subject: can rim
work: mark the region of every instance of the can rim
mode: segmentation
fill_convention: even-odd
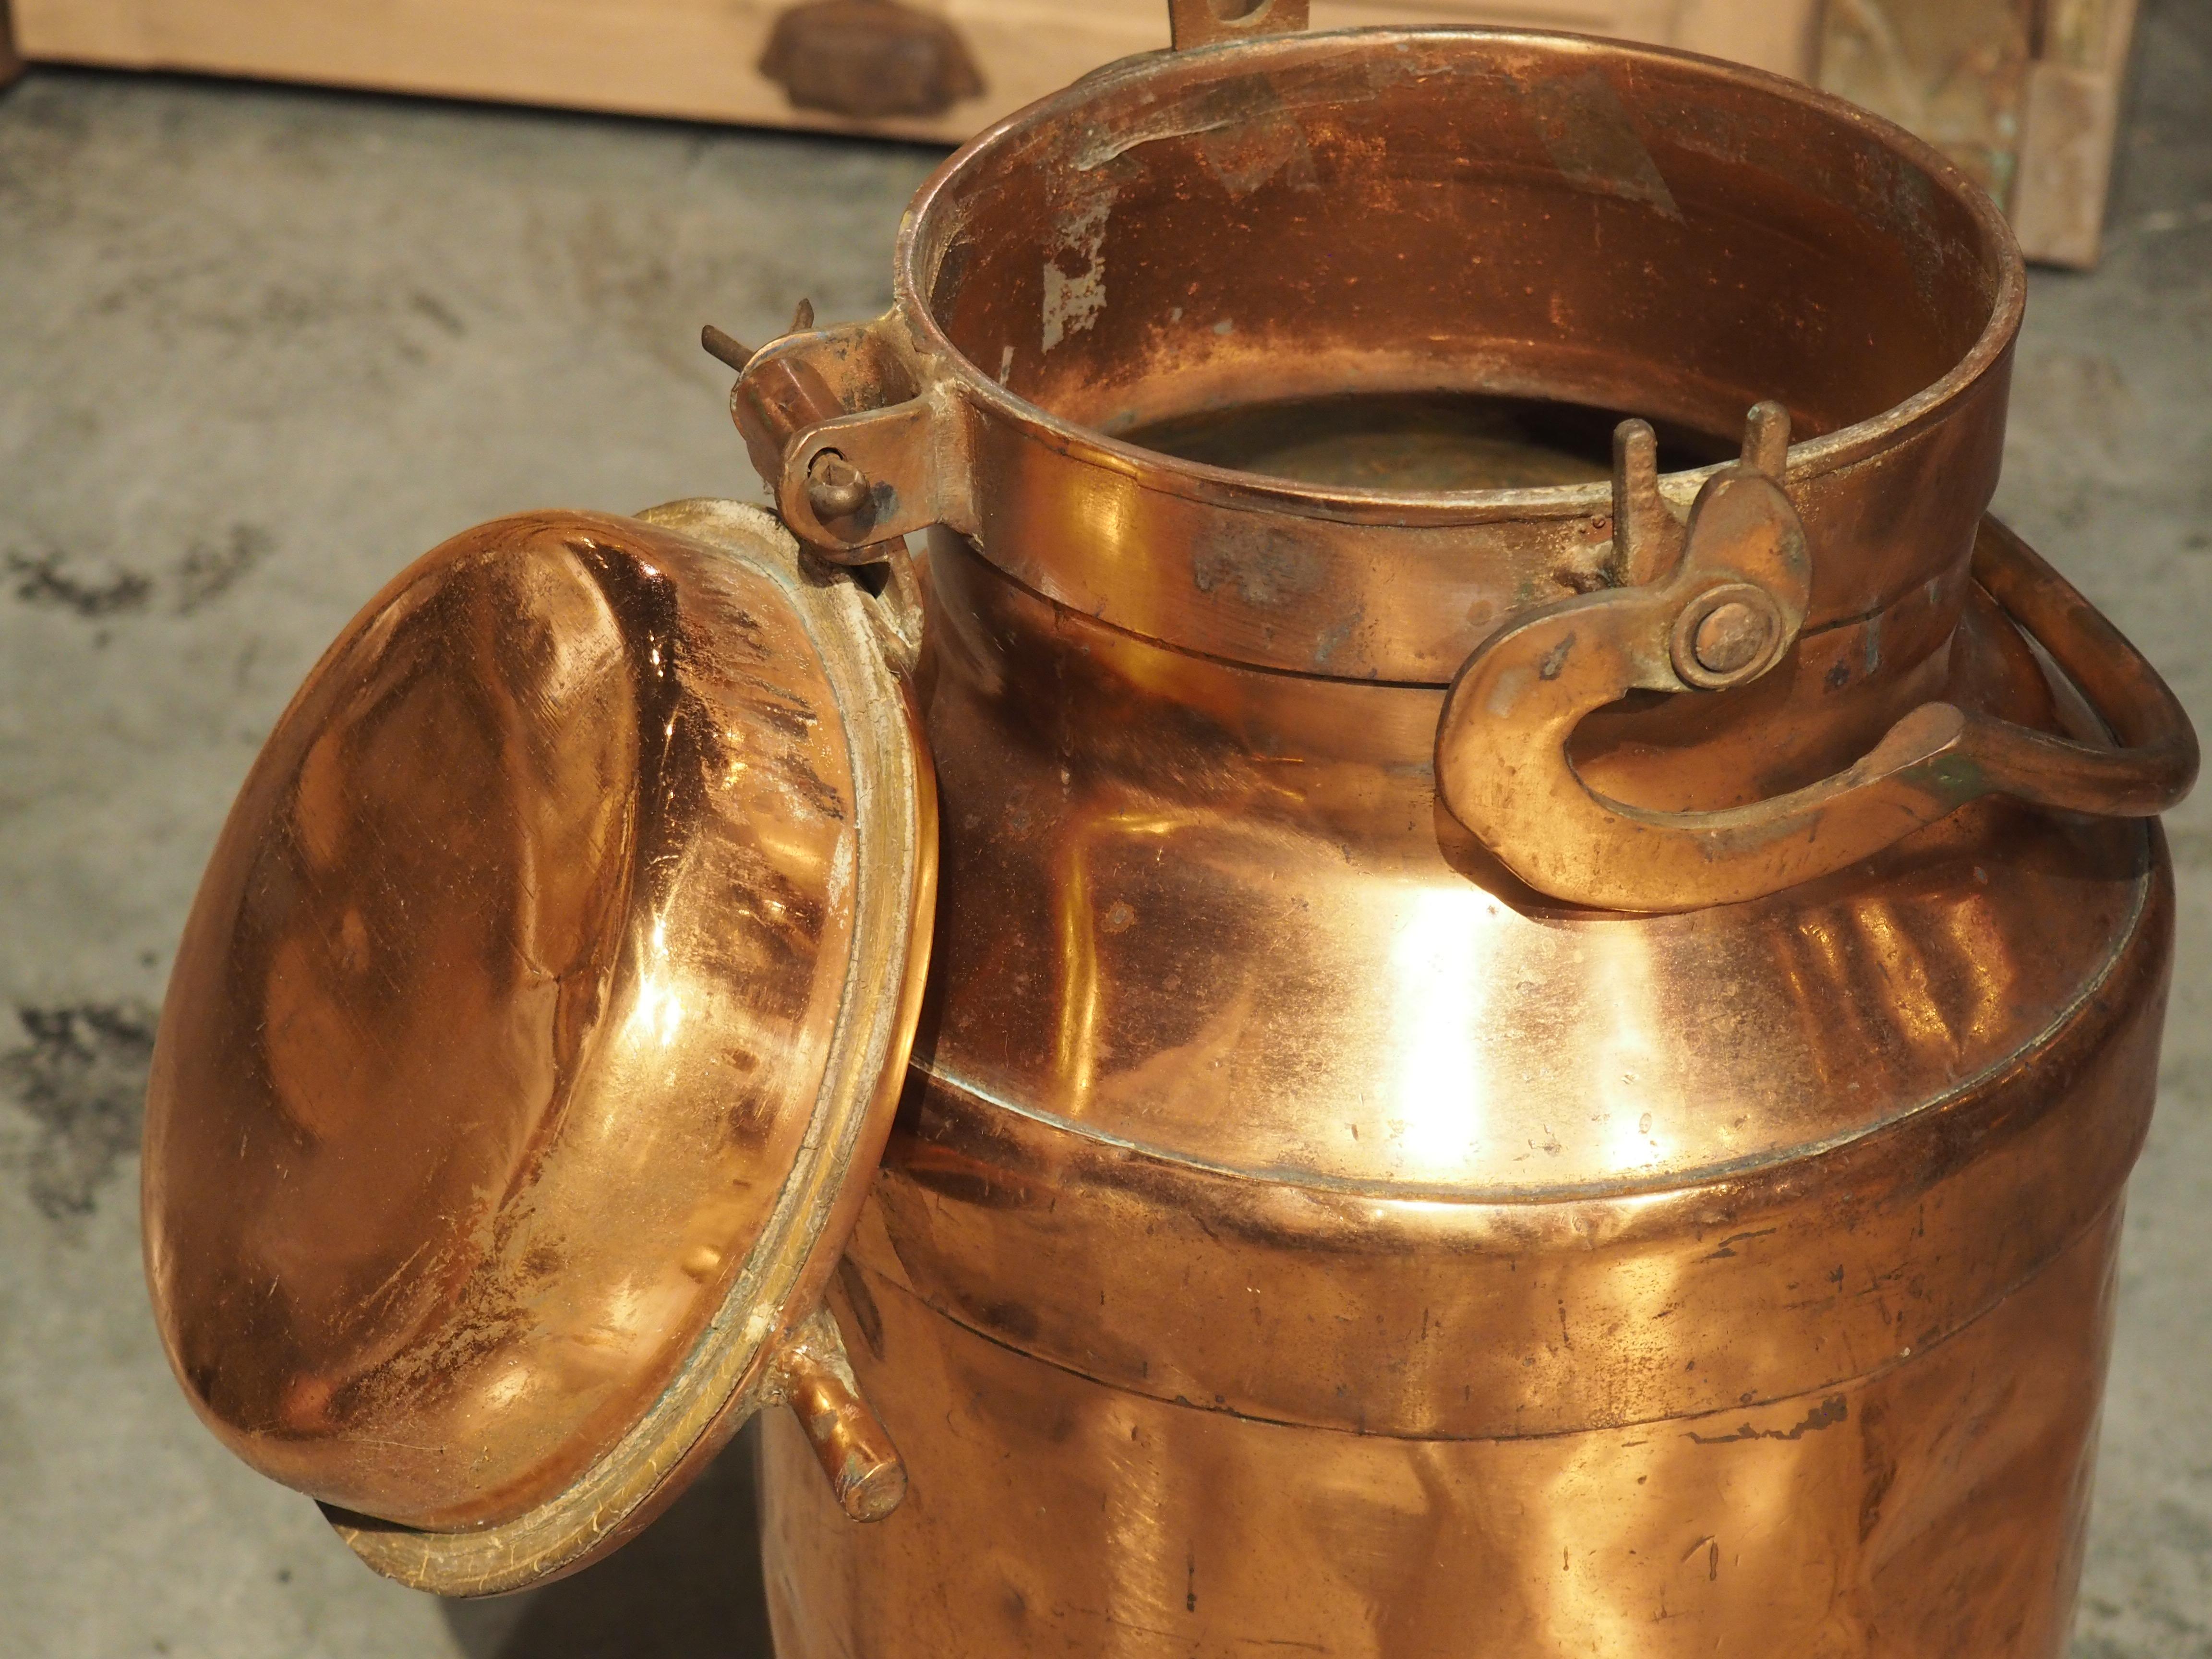
[[[2002,364],[2017,335],[2027,302],[2026,270],[2016,237],[1996,203],[1938,150],[1904,128],[1834,94],[1767,70],[1674,49],[1558,32],[1462,26],[1419,27],[1356,27],[1137,55],[1109,65],[992,125],[946,159],[917,192],[902,220],[894,253],[894,296],[916,342],[977,409],[1053,449],[1141,480],[1146,488],[1194,499],[1237,501],[1309,517],[1353,522],[1473,523],[1510,518],[1565,519],[1603,511],[1611,490],[1605,482],[1457,492],[1311,484],[1181,459],[1131,443],[1051,412],[1001,386],[954,343],[936,318],[924,291],[947,240],[953,190],[988,157],[1073,118],[1109,92],[1188,77],[1192,68],[1233,54],[1264,67],[1355,49],[1366,53],[1462,42],[1593,53],[1694,70],[1795,104],[1866,134],[1917,168],[1971,215],[1997,278],[1988,318],[1969,349],[1936,380],[1889,408],[1789,448],[1788,475],[1792,481],[1836,473],[1893,447],[1931,422]],[[1717,465],[1668,472],[1670,489],[1691,493]]]

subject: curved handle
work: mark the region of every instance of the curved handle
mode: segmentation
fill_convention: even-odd
[[[2102,816],[2150,817],[2176,806],[2190,793],[2199,769],[2199,744],[2186,712],[2162,678],[2118,629],[2019,536],[1993,519],[1986,519],[1978,541],[1972,569],[1978,581],[2029,637],[2040,643],[2071,682],[2087,696],[2118,747],[2092,746],[1979,714],[1966,717],[1974,736],[1972,746],[1991,792],[2042,806]]]
[[[1635,688],[1685,691],[1741,683],[1771,667],[1788,641],[1771,642],[1747,671],[1698,679],[1700,646],[1729,639],[1711,595],[1740,579],[1747,514],[1716,513],[1725,491],[1748,495],[1747,472],[1768,483],[1759,509],[1788,515],[1765,532],[1786,538],[1796,519],[1778,487],[1779,459],[1769,468],[1747,459],[1716,474],[1697,499],[1674,570],[1654,583],[1564,600],[1503,628],[1473,654],[1452,685],[1440,721],[1435,765],[1445,805],[1531,887],[1570,902],[1629,911],[1675,910],[1755,898],[1850,866],[1980,797],[2002,794],[2036,805],[2109,816],[2154,816],[2185,798],[2197,772],[2197,741],[2178,698],[2124,636],[2026,544],[1993,520],[1984,520],[1972,557],[1975,579],[2092,701],[2118,747],[2086,744],[1937,702],[1913,709],[1848,770],[1793,792],[1741,807],[1704,812],[1649,811],[1598,794],[1574,770],[1565,745],[1583,716]],[[1803,604],[1791,618],[1785,593],[1776,605],[1793,639]]]

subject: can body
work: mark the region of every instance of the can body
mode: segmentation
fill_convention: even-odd
[[[2065,1650],[2087,1504],[2116,1231],[2110,1217],[1988,1316],[1915,1364],[1759,1409],[1563,1436],[1491,1440],[1397,1439],[1267,1424],[1132,1395],[1012,1352],[899,1292],[879,1297],[884,1363],[860,1374],[898,1432],[916,1486],[908,1510],[874,1533],[858,1533],[825,1497],[802,1437],[779,1417],[765,1424],[770,1585],[781,1655],[1218,1655],[1253,1650],[1376,1656],[1664,1656],[2060,1655]]]
[[[1629,918],[1547,908],[1439,830],[1424,799],[1419,718],[1436,696],[1195,664],[1059,614],[941,539],[929,721],[946,801],[937,981],[902,1123],[832,1297],[861,1382],[910,1464],[912,1497],[880,1526],[854,1528],[821,1496],[801,1439],[779,1422],[765,1438],[767,1580],[786,1656],[1219,1653],[2055,1656],[2064,1650],[2087,1500],[2124,1182],[2148,1119],[2171,943],[2169,875],[2154,830],[1996,806],[1968,812],[1837,878],[1694,916]],[[2028,720],[2054,718],[2041,673],[2001,617],[1970,609],[1947,694]]]
[[[1939,804],[1860,787],[1900,732],[2002,729],[2021,756],[2096,727],[2014,626],[2028,552],[1988,521],[2025,276],[1995,209],[1918,142],[1801,86],[1616,43],[1480,32],[1377,30],[1132,59],[1015,117],[948,161],[907,216],[885,319],[771,345],[747,365],[732,410],[793,533],[836,557],[929,526],[931,609],[917,689],[944,802],[933,976],[899,1125],[830,1297],[861,1384],[912,1469],[908,1504],[878,1528],[851,1528],[820,1498],[784,1425],[765,1437],[767,1583],[785,1659],[962,1655],[1980,1656],[2049,1659],[2064,1646],[2087,1495],[2122,1192],[2152,1106],[2172,912],[2163,843],[2142,822],[2010,805],[2049,796],[1936,763]],[[2110,710],[2124,641],[2051,653]],[[1735,658],[1688,583],[1765,629]],[[867,497],[816,487],[844,468],[873,481]]]

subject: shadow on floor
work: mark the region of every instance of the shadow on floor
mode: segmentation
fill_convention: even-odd
[[[479,1601],[449,1601],[443,1610],[458,1646],[471,1659],[771,1659],[757,1534],[752,1429],[750,1425],[670,1510],[625,1548],[575,1577],[517,1595]]]

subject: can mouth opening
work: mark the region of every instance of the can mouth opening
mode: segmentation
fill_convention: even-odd
[[[1220,469],[1327,488],[1414,491],[1521,490],[1601,483],[1609,479],[1613,430],[1625,412],[1572,403],[1470,392],[1381,392],[1331,393],[1206,409],[1158,420],[1120,434],[1124,442],[1157,454]],[[1686,471],[1728,460],[1739,447],[1732,437],[1657,422],[1662,468]]]
[[[1777,398],[1792,411],[1799,468],[1856,459],[1997,361],[2016,328],[2022,288],[2016,247],[1992,204],[1932,151],[1895,128],[1796,83],[1731,65],[1616,43],[1480,30],[1358,31],[1131,60],[1013,117],[955,156],[925,191],[901,246],[901,290],[937,348],[963,362],[986,407],[1155,469],[1266,476],[1330,495],[1389,498],[1558,489],[1578,496],[1602,477],[1612,423],[1635,414],[1662,428],[1663,465],[1693,468],[1725,457],[1751,403]]]

